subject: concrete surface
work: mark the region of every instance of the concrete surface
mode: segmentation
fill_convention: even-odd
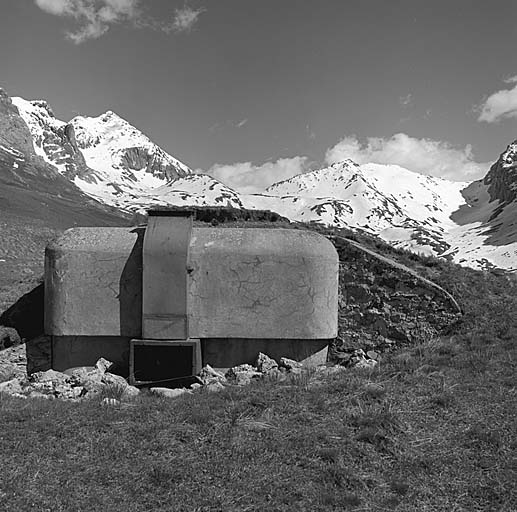
[[[190,337],[199,338],[304,339],[330,339],[337,335],[338,256],[332,244],[322,236],[310,231],[277,229],[193,228],[188,263],[187,311]],[[47,247],[45,281],[45,333],[57,336],[91,336],[142,337],[142,253],[143,229],[119,228],[75,228],[65,232],[61,238]]]

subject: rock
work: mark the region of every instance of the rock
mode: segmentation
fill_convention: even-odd
[[[27,375],[26,368],[26,364],[25,345],[17,345],[0,351],[0,382],[11,380],[15,378],[25,379]]]
[[[231,382],[240,386],[249,384],[253,378],[262,377],[262,373],[258,372],[256,368],[248,364],[243,364],[229,369],[225,375],[226,378]]]
[[[280,358],[280,368],[284,368],[288,371],[299,370],[301,369],[303,365],[299,362],[288,358],[284,357]]]
[[[55,390],[56,395],[58,398],[75,400],[80,398],[86,394],[86,390],[81,386],[66,386],[60,387],[58,386]]]
[[[362,358],[355,364],[355,368],[366,369],[372,369],[377,365],[377,361],[373,359],[368,359]]]
[[[367,304],[372,300],[373,296],[368,285],[366,284],[357,284],[353,283],[346,286],[346,291],[347,297],[353,300],[358,303],[362,303]]]
[[[124,390],[123,399],[130,399],[134,398],[140,394],[140,390],[137,387],[127,384]]]
[[[98,372],[96,368],[88,367],[77,367],[65,371],[64,373],[71,376],[72,381],[72,385],[82,386],[89,392],[91,391],[98,392],[103,383],[102,380],[103,375]]]
[[[153,387],[149,389],[151,393],[162,397],[171,398],[176,398],[180,396],[185,394],[192,393],[192,391],[186,388],[179,388],[173,389],[161,387]]]
[[[104,358],[100,358],[95,364],[95,368],[102,374],[106,373],[113,365],[113,363],[109,361]]]
[[[190,387],[191,390],[195,391],[202,388],[203,386],[202,384],[198,383],[193,383],[195,384],[191,384]]]
[[[348,352],[336,352],[333,357],[337,360],[338,364],[345,365],[349,362],[352,356],[352,354]]]
[[[219,381],[215,381],[210,383],[206,386],[206,389],[211,392],[218,392],[224,389],[225,389],[225,387],[223,383]]]
[[[70,382],[70,377],[64,373],[60,372],[50,369],[50,370],[39,372],[34,373],[30,376],[29,380],[34,383],[44,383],[49,382],[51,383],[62,384],[66,382]]]
[[[16,378],[14,379],[0,383],[0,393],[5,393],[10,395],[17,394],[22,392],[21,379]]]
[[[377,352],[373,350],[370,350],[366,352],[367,357],[374,360],[378,361],[379,357],[380,359],[380,354]]]
[[[256,366],[259,372],[266,374],[279,367],[276,361],[265,354],[261,352],[258,355],[256,362]]]
[[[104,373],[101,377],[100,382],[103,384],[107,385],[120,386],[124,388],[128,386],[126,379],[118,375],[110,373]]]
[[[226,378],[223,373],[217,371],[213,369],[210,365],[205,365],[207,366],[203,367],[198,377],[203,384],[206,385],[212,382],[218,381],[221,382],[226,382]]]
[[[22,343],[22,341],[18,333],[15,328],[9,327],[5,327],[0,325],[0,350],[4,350],[4,349],[18,345]]]

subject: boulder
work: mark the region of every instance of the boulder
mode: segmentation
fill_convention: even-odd
[[[218,392],[224,389],[225,389],[225,387],[223,383],[219,381],[215,381],[210,383],[206,386],[206,389],[211,392]]]
[[[299,362],[288,358],[283,357],[281,358],[280,359],[280,368],[283,368],[290,372],[296,373],[297,371],[301,370],[303,365]]]
[[[10,347],[18,345],[22,343],[21,339],[18,333],[15,328],[9,327],[5,327],[0,325],[0,351]]]
[[[192,391],[186,388],[179,388],[173,389],[161,387],[152,387],[149,391],[153,394],[159,396],[169,398],[176,398],[183,395],[192,393]]]
[[[265,354],[261,352],[258,355],[256,362],[256,366],[259,372],[266,374],[278,368],[278,365],[276,361]]]
[[[11,395],[16,394],[22,393],[21,379],[17,378],[4,382],[0,383],[0,393],[3,393]]]
[[[263,374],[254,367],[248,364],[243,364],[229,369],[225,375],[228,381],[237,385],[241,386],[249,384],[253,378],[260,378]]]
[[[226,378],[223,373],[219,372],[214,369],[209,365],[205,365],[207,366],[203,367],[198,377],[203,385],[207,385],[213,382],[226,382]]]
[[[50,369],[50,370],[39,372],[34,373],[29,377],[29,381],[35,383],[44,383],[48,382],[52,383],[59,384],[67,383],[71,381],[70,377],[64,373],[60,372]]]

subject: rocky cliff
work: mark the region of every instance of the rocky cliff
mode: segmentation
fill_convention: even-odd
[[[498,160],[493,164],[483,181],[484,185],[488,185],[488,191],[491,201],[499,200],[502,203],[509,203],[517,200],[517,141],[513,141],[500,156]]]

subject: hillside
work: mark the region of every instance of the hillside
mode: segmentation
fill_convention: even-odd
[[[0,449],[3,453],[0,491],[7,510],[81,510],[86,500],[91,510],[126,511],[170,510],[229,511],[255,510],[360,511],[367,510],[512,512],[517,509],[514,412],[517,405],[515,389],[517,323],[513,313],[517,307],[515,280],[399,251],[411,268],[428,275],[455,293],[466,315],[447,335],[431,336],[384,353],[376,366],[309,371],[284,379],[270,377],[244,386],[229,386],[217,393],[201,390],[170,399],[142,393],[138,398],[110,406],[101,400],[120,397],[116,388],[107,387],[97,399],[79,402],[2,396],[0,400]],[[394,250],[378,241],[378,250],[389,254]]]

